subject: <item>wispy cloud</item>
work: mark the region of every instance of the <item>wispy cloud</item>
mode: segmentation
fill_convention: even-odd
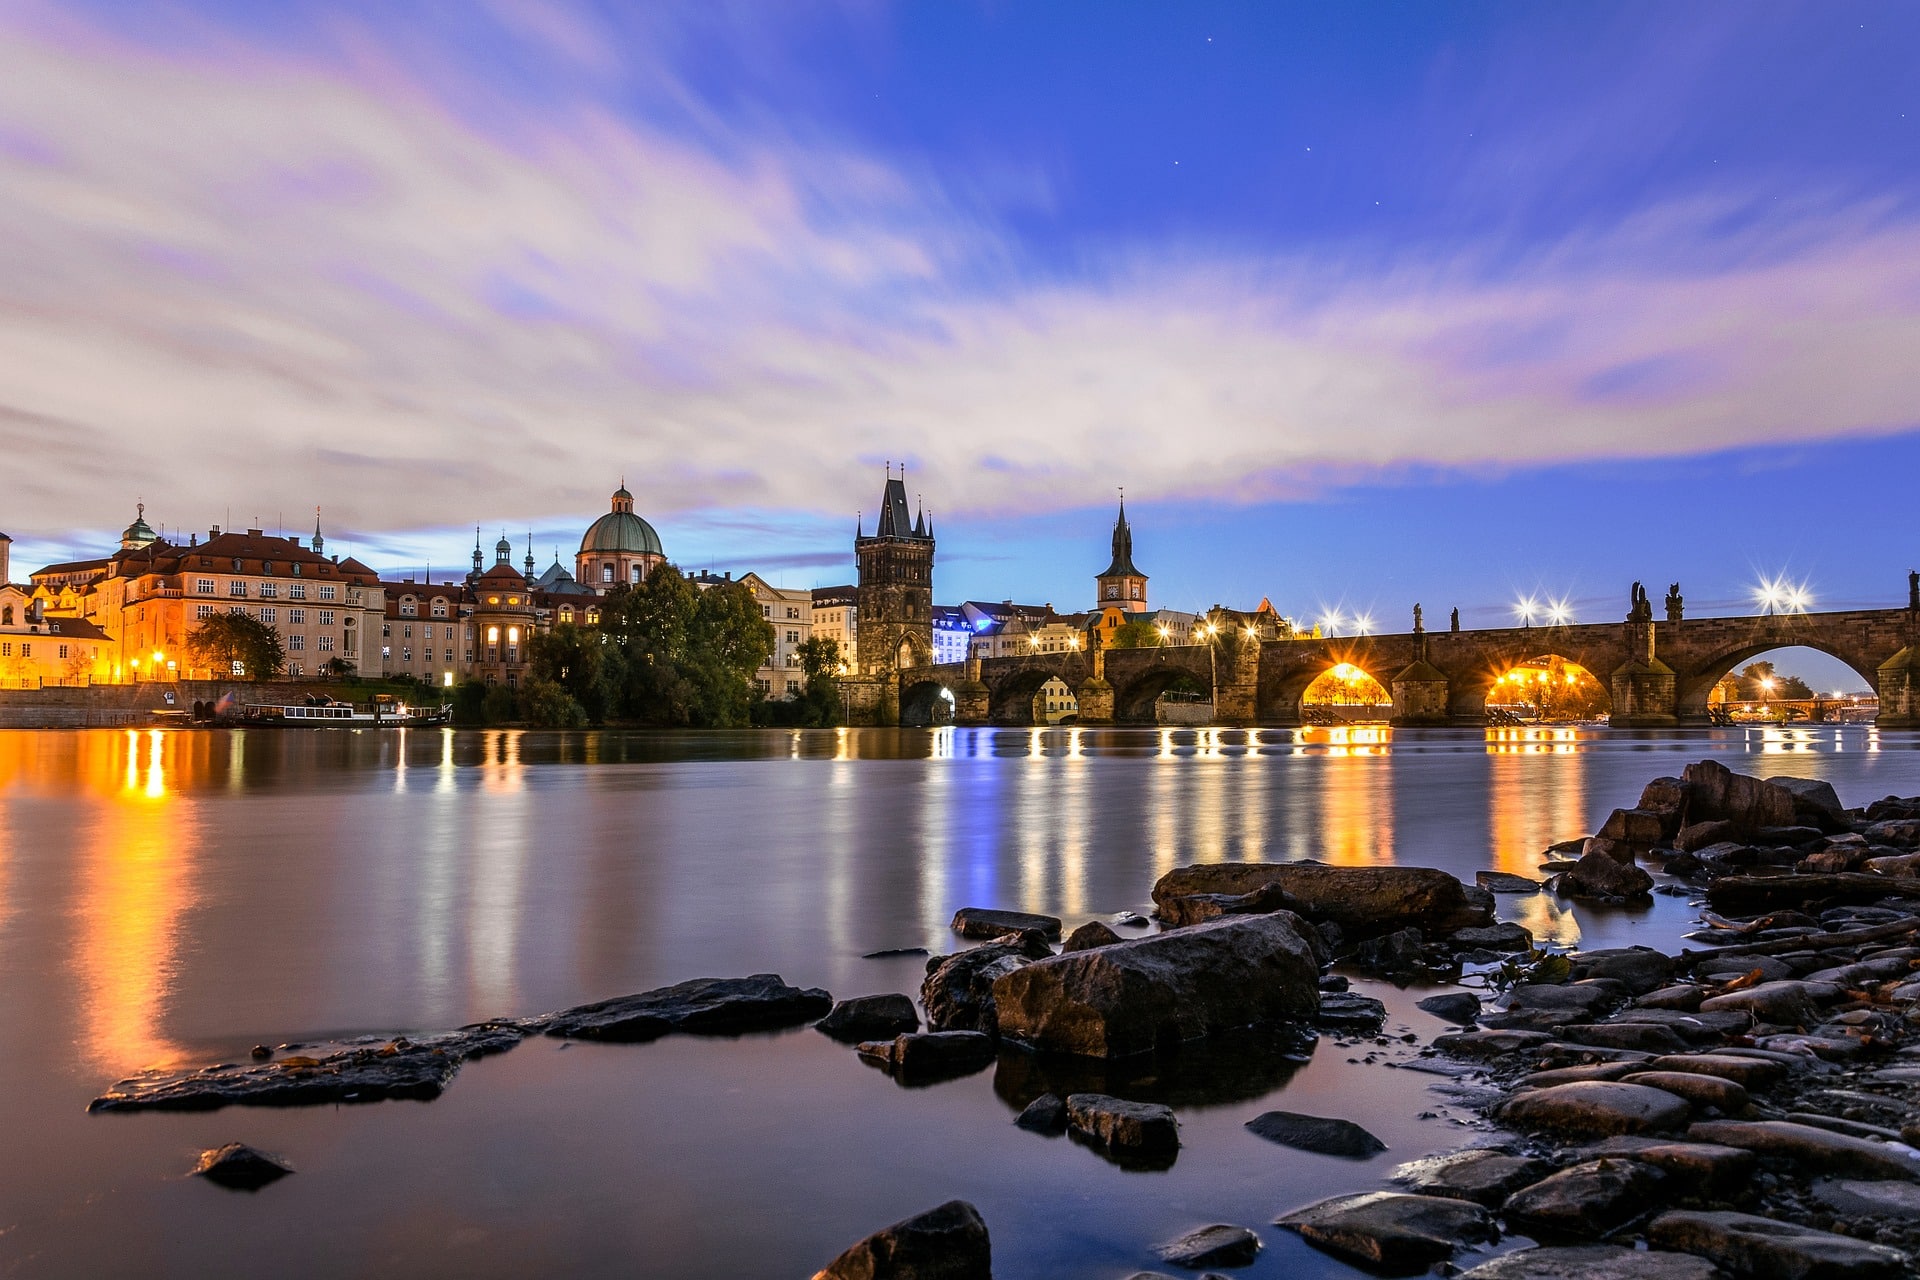
[[[910,461],[937,512],[1021,512],[1104,499],[1119,482],[1155,496],[1296,497],[1400,469],[1505,467],[1599,456],[1658,456],[1912,427],[1920,388],[1920,230],[1884,208],[1806,200],[1785,211],[1753,192],[1658,208],[1521,256],[1495,245],[1283,252],[1189,244],[1113,248],[1067,272],[1032,272],[961,174],[934,178],[777,125],[652,124],[612,105],[624,72],[596,29],[561,12],[499,0],[491,9],[579,80],[491,97],[470,72],[400,56],[360,30],[323,55],[223,39],[199,49],[145,47],[27,6],[0,17],[0,425],[10,532],[42,535],[113,522],[139,492],[171,523],[198,526],[230,506],[289,512],[322,503],[350,528],[413,530],[596,514],[620,472],[671,540],[674,515],[740,506],[836,513],[869,501],[879,459]],[[662,62],[648,65],[651,94],[698,110]]]

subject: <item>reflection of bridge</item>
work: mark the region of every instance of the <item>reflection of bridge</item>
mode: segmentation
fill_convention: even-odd
[[[953,714],[960,723],[1030,724],[1033,697],[1050,677],[1060,679],[1079,699],[1081,723],[1153,723],[1159,695],[1177,687],[1211,692],[1218,724],[1299,725],[1306,688],[1335,665],[1348,663],[1370,674],[1391,692],[1395,724],[1483,724],[1488,697],[1498,676],[1521,663],[1553,654],[1585,667],[1609,686],[1617,727],[1707,725],[1709,692],[1729,672],[1767,650],[1792,646],[1810,647],[1842,661],[1878,692],[1882,727],[1920,727],[1920,608],[1653,621],[1644,613],[1628,622],[1330,638],[1246,640],[1229,630],[1209,644],[994,658],[900,671],[897,703],[902,723],[927,723],[944,691],[953,695]]]

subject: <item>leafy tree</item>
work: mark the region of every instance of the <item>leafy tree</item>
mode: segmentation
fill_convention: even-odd
[[[799,646],[798,654],[806,679],[805,689],[800,699],[806,706],[805,723],[812,727],[834,727],[842,720],[842,701],[838,676],[842,659],[838,642],[829,636],[814,636]]]
[[[328,660],[323,669],[326,673],[335,677],[342,678],[352,675],[356,669],[355,665],[351,660],[341,656],[336,656]]]
[[[276,629],[244,613],[228,612],[215,614],[201,621],[186,641],[187,650],[197,664],[211,668],[221,676],[235,671],[248,680],[270,679],[284,670],[285,658],[280,637]]]
[[[603,632],[563,622],[555,625],[549,632],[533,634],[529,642],[530,683],[537,681],[553,684],[573,702],[585,722],[604,723],[617,692],[615,674],[608,654],[613,650]],[[541,723],[530,711],[529,718]]]
[[[615,715],[649,724],[725,727],[749,723],[757,694],[752,674],[767,661],[774,649],[774,632],[745,583],[728,582],[701,589],[669,565],[652,571],[643,583],[618,587],[602,604],[600,630],[610,644],[606,659]]]
[[[487,686],[481,706],[481,715],[483,722],[490,725],[512,723],[522,719],[520,700],[512,687],[502,684]]]
[[[1816,695],[1803,679],[1796,676],[1778,674],[1773,663],[1761,660],[1744,667],[1738,677],[1739,697],[1746,701],[1811,700]]]
[[[520,696],[520,712],[528,723],[539,727],[566,728],[584,727],[588,719],[587,714],[581,705],[562,684],[552,680],[535,677],[528,680],[522,688]]]
[[[1140,619],[1130,619],[1113,630],[1106,643],[1109,648],[1128,649],[1154,647],[1163,643],[1160,633],[1149,623]]]
[[[479,726],[485,723],[485,704],[488,688],[482,681],[468,680],[460,684],[454,691],[453,703],[454,707],[453,717],[457,724],[468,726]]]

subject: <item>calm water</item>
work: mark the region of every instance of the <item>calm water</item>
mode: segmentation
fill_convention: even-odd
[[[1075,923],[1146,905],[1156,876],[1187,861],[1292,858],[1534,872],[1545,844],[1587,831],[1650,778],[1710,754],[1741,770],[1830,778],[1848,803],[1920,790],[1916,737],[1834,729],[1633,736],[1533,729],[1488,732],[1033,730],[696,735],[103,731],[0,734],[0,1275],[478,1275],[805,1276],[866,1231],[958,1195],[982,1208],[1002,1276],[1119,1277],[1153,1262],[1146,1246],[1206,1221],[1253,1224],[1270,1246],[1248,1276],[1345,1273],[1265,1222],[1319,1195],[1372,1187],[1391,1164],[1462,1141],[1430,1077],[1363,1063],[1329,1039],[1295,1072],[1262,1052],[1108,1084],[1178,1105],[1185,1146],[1168,1172],[1124,1172],[1072,1143],[1018,1132],[1009,1121],[1036,1083],[1021,1061],[933,1088],[905,1090],[814,1032],[606,1047],[539,1040],[467,1068],[441,1100],[330,1109],[87,1116],[86,1101],[114,1080],[148,1065],[234,1060],[254,1043],[448,1028],[491,1015],[533,1013],[694,977],[768,971],[842,995],[917,990],[922,960],[860,958],[887,947],[953,948],[945,924],[965,904],[1045,911]],[[1685,900],[1662,897],[1645,913],[1567,912],[1540,896],[1502,900],[1502,913],[1561,943],[1671,945],[1691,920]],[[1244,1133],[1243,1121],[1273,1106],[1361,1119],[1393,1149],[1360,1163],[1290,1152]],[[182,1176],[200,1148],[238,1139],[286,1154],[300,1173],[250,1197]],[[1394,1008],[1393,1026],[1433,1032],[1409,993],[1367,984]]]

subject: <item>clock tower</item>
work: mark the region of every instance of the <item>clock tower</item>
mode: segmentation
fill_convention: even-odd
[[[1112,557],[1109,566],[1096,577],[1098,608],[1118,608],[1128,613],[1147,613],[1147,576],[1134,565],[1132,558],[1132,539],[1124,508],[1123,494],[1112,538]]]

